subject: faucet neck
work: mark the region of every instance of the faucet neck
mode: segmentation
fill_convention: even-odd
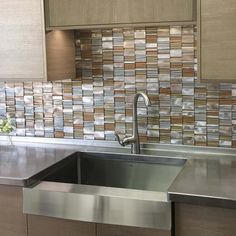
[[[137,110],[137,105],[139,96],[142,96],[146,105],[147,106],[151,105],[150,101],[147,95],[141,92],[137,92],[139,93],[135,94],[133,102],[133,134],[131,137],[127,137],[122,140],[120,140],[119,136],[116,134],[115,133],[116,138],[120,144],[120,145],[125,146],[129,144],[131,144],[132,145],[131,150],[131,152],[135,154],[139,154],[140,152],[140,146],[138,130],[138,124],[137,115],[138,117]]]
[[[142,96],[144,100],[146,106],[148,106],[150,105],[150,101],[147,95],[141,92],[139,92],[135,94],[133,102],[133,135],[134,143],[132,145],[132,153],[140,153],[140,144],[139,139],[138,124],[138,120],[137,105],[139,97]]]

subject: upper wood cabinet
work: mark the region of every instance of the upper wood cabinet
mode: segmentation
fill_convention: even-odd
[[[153,23],[174,22],[179,21],[177,22],[193,21],[195,17],[194,10],[195,9],[194,5],[195,0],[45,0],[46,12],[46,25],[48,29],[56,28],[68,28],[99,27],[119,25],[146,24]]]
[[[74,31],[69,30],[63,31],[59,31],[55,30],[57,31],[51,31],[46,33],[46,43],[47,65],[47,76],[48,80],[52,81],[53,80],[74,79],[76,77],[75,56],[75,44]]]
[[[41,80],[46,80],[45,51],[44,21],[43,8],[43,0],[1,0],[0,15],[0,33],[1,31],[0,40],[0,80],[5,81],[18,81]]]
[[[64,79],[75,78],[75,44],[73,31],[55,32],[49,32],[45,36],[44,15],[44,4],[43,0],[1,0],[0,5],[0,59],[0,81],[10,82],[33,81],[60,80]]]
[[[199,71],[198,75],[200,79],[204,80],[221,81],[229,81],[236,80],[236,29],[235,25],[236,19],[236,0],[198,0],[198,47],[199,51],[198,55]]]

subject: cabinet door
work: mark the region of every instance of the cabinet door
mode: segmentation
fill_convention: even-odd
[[[45,40],[44,27],[43,4],[43,0],[1,0],[0,15],[0,33],[1,31],[0,40],[0,80],[5,81],[18,81],[41,80],[45,80],[46,76],[45,69]]]
[[[0,235],[3,236],[27,236],[27,216],[22,212],[23,210],[22,204],[23,200],[22,199],[22,188],[20,187],[1,185],[0,188]]]
[[[76,221],[66,220],[48,217],[40,216],[28,215],[28,236],[96,236],[96,225],[93,223],[88,223]]]
[[[133,227],[119,226],[103,224],[97,224],[97,236],[171,236],[171,232],[162,230],[152,229],[143,228]]]
[[[46,0],[46,5],[47,27],[63,27],[72,28],[102,26],[106,25],[150,23],[182,21],[192,21],[194,16],[194,0],[91,0]]]
[[[236,30],[235,26],[236,18],[236,0],[198,0],[198,23],[199,33],[198,42],[200,43],[199,64],[199,78],[206,80],[219,81],[236,80]]]
[[[196,205],[187,204],[183,204],[177,203],[179,204],[175,204],[175,235],[178,236],[236,236],[236,209],[227,209],[215,207],[202,206]]]
[[[75,60],[75,44],[74,31],[69,30],[61,31],[55,30],[57,31],[51,31],[46,33],[46,42],[47,64],[47,77],[49,81],[57,80],[72,79],[76,78],[76,69]]]

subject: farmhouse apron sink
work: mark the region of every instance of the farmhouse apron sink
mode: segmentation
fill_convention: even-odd
[[[168,201],[167,190],[183,167],[185,160],[165,157],[161,157],[142,155],[99,153],[91,152],[79,152],[71,158],[64,160],[62,164],[48,170],[48,174],[41,179],[36,185],[27,187],[23,189],[24,213],[53,217],[72,220],[101,223],[153,228],[167,230],[171,230],[171,202]]]

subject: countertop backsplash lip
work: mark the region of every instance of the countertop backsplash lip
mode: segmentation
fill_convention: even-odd
[[[125,147],[121,147],[117,141],[95,140],[68,139],[62,138],[56,138],[34,137],[27,137],[13,136],[12,139],[13,146],[9,145],[5,146],[5,143],[8,143],[8,138],[0,135],[0,148],[10,148],[19,147],[48,148],[48,149],[56,147],[60,149],[79,151],[82,147],[84,151],[92,151],[105,152],[129,154],[131,153],[131,149],[130,145]],[[174,158],[191,159],[219,159],[226,158],[221,161],[228,159],[236,158],[236,153],[234,148],[211,147],[207,146],[204,147],[200,146],[193,146],[178,144],[170,144],[150,143],[146,143],[141,145],[141,154],[145,155],[160,156],[169,156]]]

